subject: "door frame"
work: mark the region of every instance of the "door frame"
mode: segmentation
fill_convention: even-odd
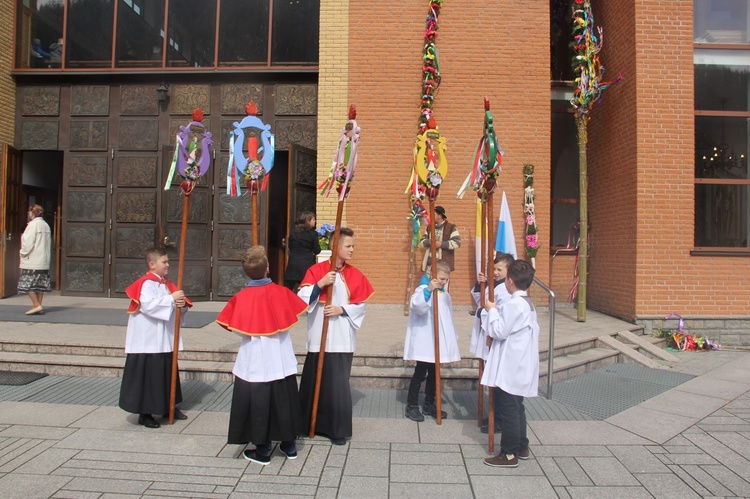
[[[16,294],[18,279],[20,275],[20,245],[23,232],[23,216],[24,210],[22,204],[23,197],[22,186],[23,169],[22,152],[7,144],[3,144],[2,155],[2,203],[0,207],[3,216],[0,222],[0,251],[3,263],[0,267],[0,284],[2,288],[0,295],[3,298]]]

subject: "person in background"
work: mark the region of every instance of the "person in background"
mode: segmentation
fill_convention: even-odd
[[[53,62],[59,64],[62,58],[63,42],[63,38],[58,38],[57,42],[50,44],[49,49],[50,50],[49,54],[49,58],[50,62]]]
[[[27,213],[28,223],[22,235],[20,254],[20,267],[21,273],[18,285],[18,292],[28,294],[34,306],[24,314],[29,315],[43,314],[43,293],[51,291],[51,285],[49,273],[52,241],[50,227],[42,217],[43,209],[39,204],[33,204]]]
[[[294,228],[289,237],[288,243],[289,253],[289,258],[284,277],[284,283],[286,287],[296,293],[299,284],[308,269],[316,263],[316,257],[321,251],[318,238],[318,234],[315,230],[316,222],[316,214],[307,210],[299,214]]]

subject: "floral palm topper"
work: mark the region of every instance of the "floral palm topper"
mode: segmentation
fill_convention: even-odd
[[[526,253],[532,262],[533,267],[538,250],[538,238],[537,233],[538,229],[536,221],[535,208],[534,200],[535,196],[533,185],[534,179],[534,166],[530,164],[524,164],[524,174],[523,178],[525,187],[524,192],[524,217],[525,221],[524,225],[525,245]]]

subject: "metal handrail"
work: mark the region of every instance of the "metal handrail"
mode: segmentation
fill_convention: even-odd
[[[554,356],[554,336],[555,314],[555,294],[553,290],[536,277],[534,277],[534,282],[546,292],[549,296],[550,301],[549,310],[549,348],[548,355],[547,378],[547,382],[546,399],[550,400],[552,397],[553,362]]]

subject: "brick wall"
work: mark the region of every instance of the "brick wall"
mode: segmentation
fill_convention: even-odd
[[[618,2],[608,3],[592,2],[596,25],[603,27],[603,49],[599,56],[606,69],[605,79],[614,79],[620,71],[625,75],[625,81],[618,86],[605,90],[602,100],[592,112],[588,127],[589,223],[590,252],[587,301],[590,308],[621,317],[633,317],[635,312],[637,245],[636,237],[638,224],[636,209],[638,181],[637,116],[638,89],[636,69],[634,11],[633,2]]]
[[[750,299],[750,258],[690,256],[694,241],[694,190],[693,1],[677,0],[667,3],[656,0],[638,0],[633,2],[612,2],[595,12],[597,20],[604,28],[605,41],[602,57],[611,77],[618,71],[626,72],[626,82],[618,88],[607,91],[591,122],[589,168],[592,173],[589,193],[592,229],[592,257],[589,302],[592,308],[633,319],[659,316],[674,311],[689,317],[726,316],[747,316]]]
[[[319,76],[318,95],[318,132],[317,147],[318,169],[318,185],[328,176],[332,159],[343,127],[346,123],[349,103],[348,93],[349,19],[349,2],[340,0],[320,0]],[[335,197],[325,198],[318,196],[316,212],[318,224],[335,221],[337,207]]]
[[[14,0],[0,0],[0,110],[0,142],[13,144],[15,112],[15,83],[10,74],[12,67],[13,56],[12,52],[14,17]]]
[[[454,304],[469,304],[469,290],[474,280],[475,201],[472,193],[459,200],[454,196],[471,167],[474,151],[483,129],[483,96],[490,96],[497,134],[506,154],[495,203],[495,217],[499,214],[502,189],[508,194],[519,251],[523,254],[522,236],[523,163],[533,163],[536,167],[537,214],[541,241],[548,241],[550,173],[549,2],[537,0],[524,3],[523,20],[533,20],[534,29],[521,33],[518,5],[480,0],[445,1],[439,20],[437,43],[443,81],[435,101],[434,113],[442,134],[447,138],[449,171],[437,202],[446,209],[449,220],[458,226],[464,243],[456,254],[456,269],[451,287]],[[407,219],[409,204],[405,191],[412,165],[412,150],[417,130],[421,89],[421,56],[428,3],[424,1],[407,2],[350,0],[349,5],[349,99],[357,104],[362,132],[357,178],[348,206],[348,224],[358,233],[355,262],[371,279],[376,290],[374,303],[401,303],[405,297],[410,235]],[[538,276],[548,282],[549,267],[546,243],[537,259]]]

